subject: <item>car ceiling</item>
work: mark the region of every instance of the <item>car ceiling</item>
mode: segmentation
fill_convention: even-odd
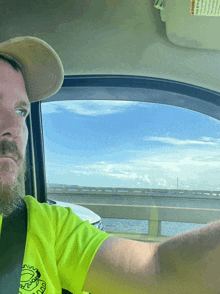
[[[1,21],[0,32],[0,43],[12,38],[22,36],[33,36],[44,40],[57,52],[63,64],[65,75],[94,75],[99,74],[144,76],[171,80],[206,88],[220,93],[220,35],[216,28],[220,26],[220,17],[194,16],[189,14],[190,0],[166,0],[167,22],[162,21],[160,10],[154,7],[154,0],[74,0],[61,1],[53,0],[16,0],[8,0],[1,3],[0,17]]]

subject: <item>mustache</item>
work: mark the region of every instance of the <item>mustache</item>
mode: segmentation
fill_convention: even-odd
[[[15,159],[20,161],[22,158],[19,151],[17,146],[15,142],[11,142],[7,140],[2,140],[0,143],[0,156],[4,156],[8,154],[9,153],[11,153],[15,158]]]

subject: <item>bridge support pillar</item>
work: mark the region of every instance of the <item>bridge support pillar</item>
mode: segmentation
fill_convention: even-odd
[[[149,237],[157,237],[161,236],[161,221],[153,220],[149,220],[148,223],[148,233]]]

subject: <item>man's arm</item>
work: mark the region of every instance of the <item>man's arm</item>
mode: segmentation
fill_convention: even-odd
[[[83,289],[83,291],[92,293],[93,294],[110,294],[114,293],[121,294],[133,294],[146,293],[147,286],[152,286],[155,282],[155,267],[154,254],[159,244],[153,243],[144,243],[117,237],[108,237],[101,245],[97,251],[90,266]]]
[[[168,241],[161,244],[139,242],[121,238],[111,237],[105,240],[99,248],[91,264],[85,283],[83,290],[89,292],[97,294],[110,294],[114,293],[133,294],[141,293],[158,294],[178,294],[183,293],[190,294],[201,293],[205,294],[220,293],[220,222],[218,221],[208,225],[186,233],[178,235]]]
[[[170,240],[159,245],[157,255],[158,253],[158,266],[160,270],[159,278],[163,284],[167,284],[167,287],[182,285],[183,289],[187,289],[187,291],[177,292],[180,293],[220,293],[220,221],[210,222],[206,227],[201,227],[183,234],[178,235]]]

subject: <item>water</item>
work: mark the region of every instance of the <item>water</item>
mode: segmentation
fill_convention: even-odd
[[[86,196],[76,196],[60,194],[48,194],[48,198],[60,201],[68,202],[76,204],[79,203],[114,204],[133,205],[146,205],[150,206],[152,205],[168,207],[182,207],[195,208],[216,209],[220,209],[220,199],[190,199],[186,198],[178,199],[174,199],[161,197],[141,198],[135,197],[131,199],[127,197],[116,196],[109,198],[106,197],[105,199],[96,197]],[[117,232],[121,231],[135,233],[141,233],[148,234],[148,220],[129,220],[121,219],[101,218],[104,226],[104,230],[108,231]],[[161,234],[168,236],[174,236],[178,234],[193,230],[197,228],[206,226],[206,224],[197,224],[189,223],[173,222],[161,221]]]

